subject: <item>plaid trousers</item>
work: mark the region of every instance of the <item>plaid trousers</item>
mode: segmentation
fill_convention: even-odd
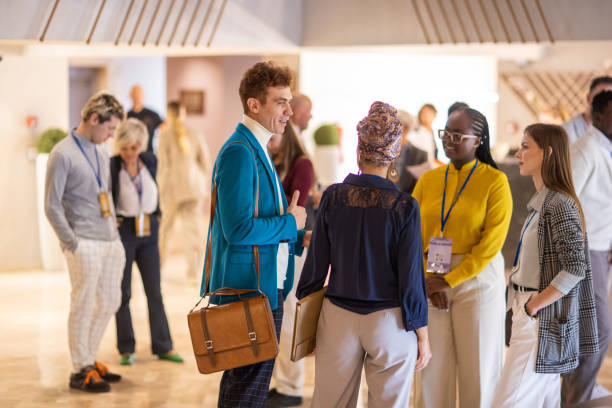
[[[263,407],[265,403],[274,366],[275,359],[271,359],[263,362],[224,371],[220,385],[218,404],[218,408],[252,408]],[[279,340],[283,314],[283,293],[280,288],[278,292],[279,299],[278,304],[278,308],[272,311],[275,324],[277,340]]]
[[[118,238],[112,241],[102,241],[79,238],[77,249],[73,252],[66,250],[64,252],[67,261],[72,289],[68,325],[69,344],[73,367],[76,373],[87,366],[95,363],[99,346],[108,322],[120,306],[121,300],[121,283],[125,261],[125,255],[123,245]]]

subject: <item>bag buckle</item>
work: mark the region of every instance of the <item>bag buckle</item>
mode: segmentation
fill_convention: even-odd
[[[212,350],[213,348],[213,344],[212,340],[208,340],[205,342],[205,346],[207,350]]]
[[[248,333],[250,341],[256,341],[256,332],[253,331]]]

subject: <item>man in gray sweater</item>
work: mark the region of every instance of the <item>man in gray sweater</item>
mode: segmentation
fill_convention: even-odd
[[[90,392],[106,392],[110,390],[109,382],[119,381],[121,376],[109,372],[105,366],[95,359],[106,326],[119,307],[121,299],[121,282],[125,259],[124,249],[117,231],[115,214],[110,193],[109,157],[106,149],[98,147],[113,135],[115,130],[125,116],[124,108],[112,94],[101,92],[90,98],[81,111],[81,121],[78,127],[54,147],[49,156],[45,185],[45,213],[56,233],[67,261],[72,289],[68,325],[69,345],[74,371],[70,378],[70,387]]]

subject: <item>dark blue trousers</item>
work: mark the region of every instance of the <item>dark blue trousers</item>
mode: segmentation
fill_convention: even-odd
[[[136,237],[134,225],[134,218],[124,218],[119,228],[119,232],[125,249],[126,260],[122,283],[122,303],[116,314],[117,342],[118,352],[122,354],[135,352],[135,341],[129,304],[131,296],[132,266],[135,260],[140,272],[147,300],[152,348],[153,355],[167,352],[173,349],[172,341],[161,292],[160,269],[160,259],[158,241],[159,220],[153,214],[150,218],[151,226],[151,235],[147,237]]]
[[[218,404],[218,408],[254,408],[263,407],[265,403],[274,366],[275,359],[271,359],[263,362],[224,371],[220,385]],[[277,309],[272,311],[276,330],[277,341],[279,341],[283,314],[283,299],[282,290],[278,291],[279,300]]]

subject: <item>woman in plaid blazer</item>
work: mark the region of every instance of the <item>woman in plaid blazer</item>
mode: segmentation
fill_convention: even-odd
[[[590,263],[582,210],[574,189],[571,173],[568,138],[564,128],[554,125],[534,124],[527,127],[517,154],[521,175],[532,176],[537,192],[528,204],[530,212],[522,231],[509,281],[508,307],[513,309],[512,335],[501,379],[494,398],[493,407],[560,407],[560,374],[574,370],[578,365],[580,356],[598,351],[597,325]]]

